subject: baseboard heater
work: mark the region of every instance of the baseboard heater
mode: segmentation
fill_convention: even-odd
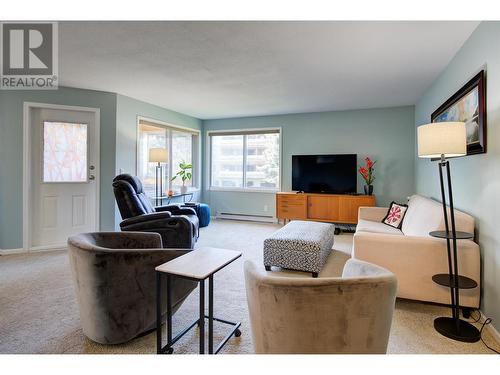
[[[274,217],[270,216],[260,215],[255,215],[243,214],[233,213],[221,212],[217,214],[216,218],[219,219],[240,220],[246,221],[269,222],[273,223],[277,221]]]

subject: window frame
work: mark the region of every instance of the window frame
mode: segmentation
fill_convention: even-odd
[[[205,169],[206,173],[205,185],[207,191],[224,192],[266,193],[271,194],[281,191],[282,183],[282,173],[283,137],[282,126],[278,127],[250,128],[240,129],[206,130],[206,156],[207,164]],[[246,178],[247,138],[243,136],[243,187],[228,187],[228,188],[212,186],[212,135],[223,135],[228,133],[234,133],[234,135],[249,135],[254,134],[277,133],[279,134],[279,183],[277,188],[264,189],[262,188],[251,188],[245,186]]]
[[[201,164],[201,131],[198,129],[191,128],[174,124],[159,120],[143,116],[137,116],[136,129],[135,174],[136,176],[138,174],[139,164],[139,150],[140,128],[141,122],[145,122],[151,125],[168,130],[170,129],[176,131],[193,134],[197,138],[192,140],[192,174],[193,175],[192,182],[192,186],[188,188],[188,192],[197,192],[201,191],[201,180],[202,182],[201,173],[202,169]],[[172,160],[172,140],[169,136],[167,145],[169,160]],[[173,186],[172,181],[168,178],[166,189],[171,190]],[[171,167],[170,162],[168,166],[169,170]]]

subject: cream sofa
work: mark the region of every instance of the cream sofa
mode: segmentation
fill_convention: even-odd
[[[433,282],[431,277],[435,274],[448,272],[446,240],[430,237],[429,232],[437,230],[444,230],[444,218],[442,204],[436,201],[415,194],[409,200],[407,212],[402,224],[401,230],[393,228],[381,222],[387,212],[388,208],[376,207],[360,207],[358,223],[353,242],[353,257],[357,259],[380,265],[394,273],[398,280],[398,288],[397,297],[446,304],[450,304],[450,290]],[[471,278],[478,282],[478,288],[460,291],[460,306],[478,308],[480,301],[480,250],[478,245],[471,240],[458,240],[458,265],[460,274]],[[474,233],[474,217],[455,209],[456,230]]]

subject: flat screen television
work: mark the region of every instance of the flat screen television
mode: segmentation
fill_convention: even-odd
[[[357,192],[357,154],[332,154],[330,155],[292,155],[292,190],[297,191],[302,191],[308,193],[352,194]]]

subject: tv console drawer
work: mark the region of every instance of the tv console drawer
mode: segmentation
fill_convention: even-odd
[[[291,193],[276,193],[276,218],[281,219],[290,220],[294,219],[307,220],[312,220],[336,223],[345,223],[356,224],[357,220],[359,207],[364,206],[375,206],[375,196],[357,195],[319,194],[302,193],[298,194],[290,192]]]

